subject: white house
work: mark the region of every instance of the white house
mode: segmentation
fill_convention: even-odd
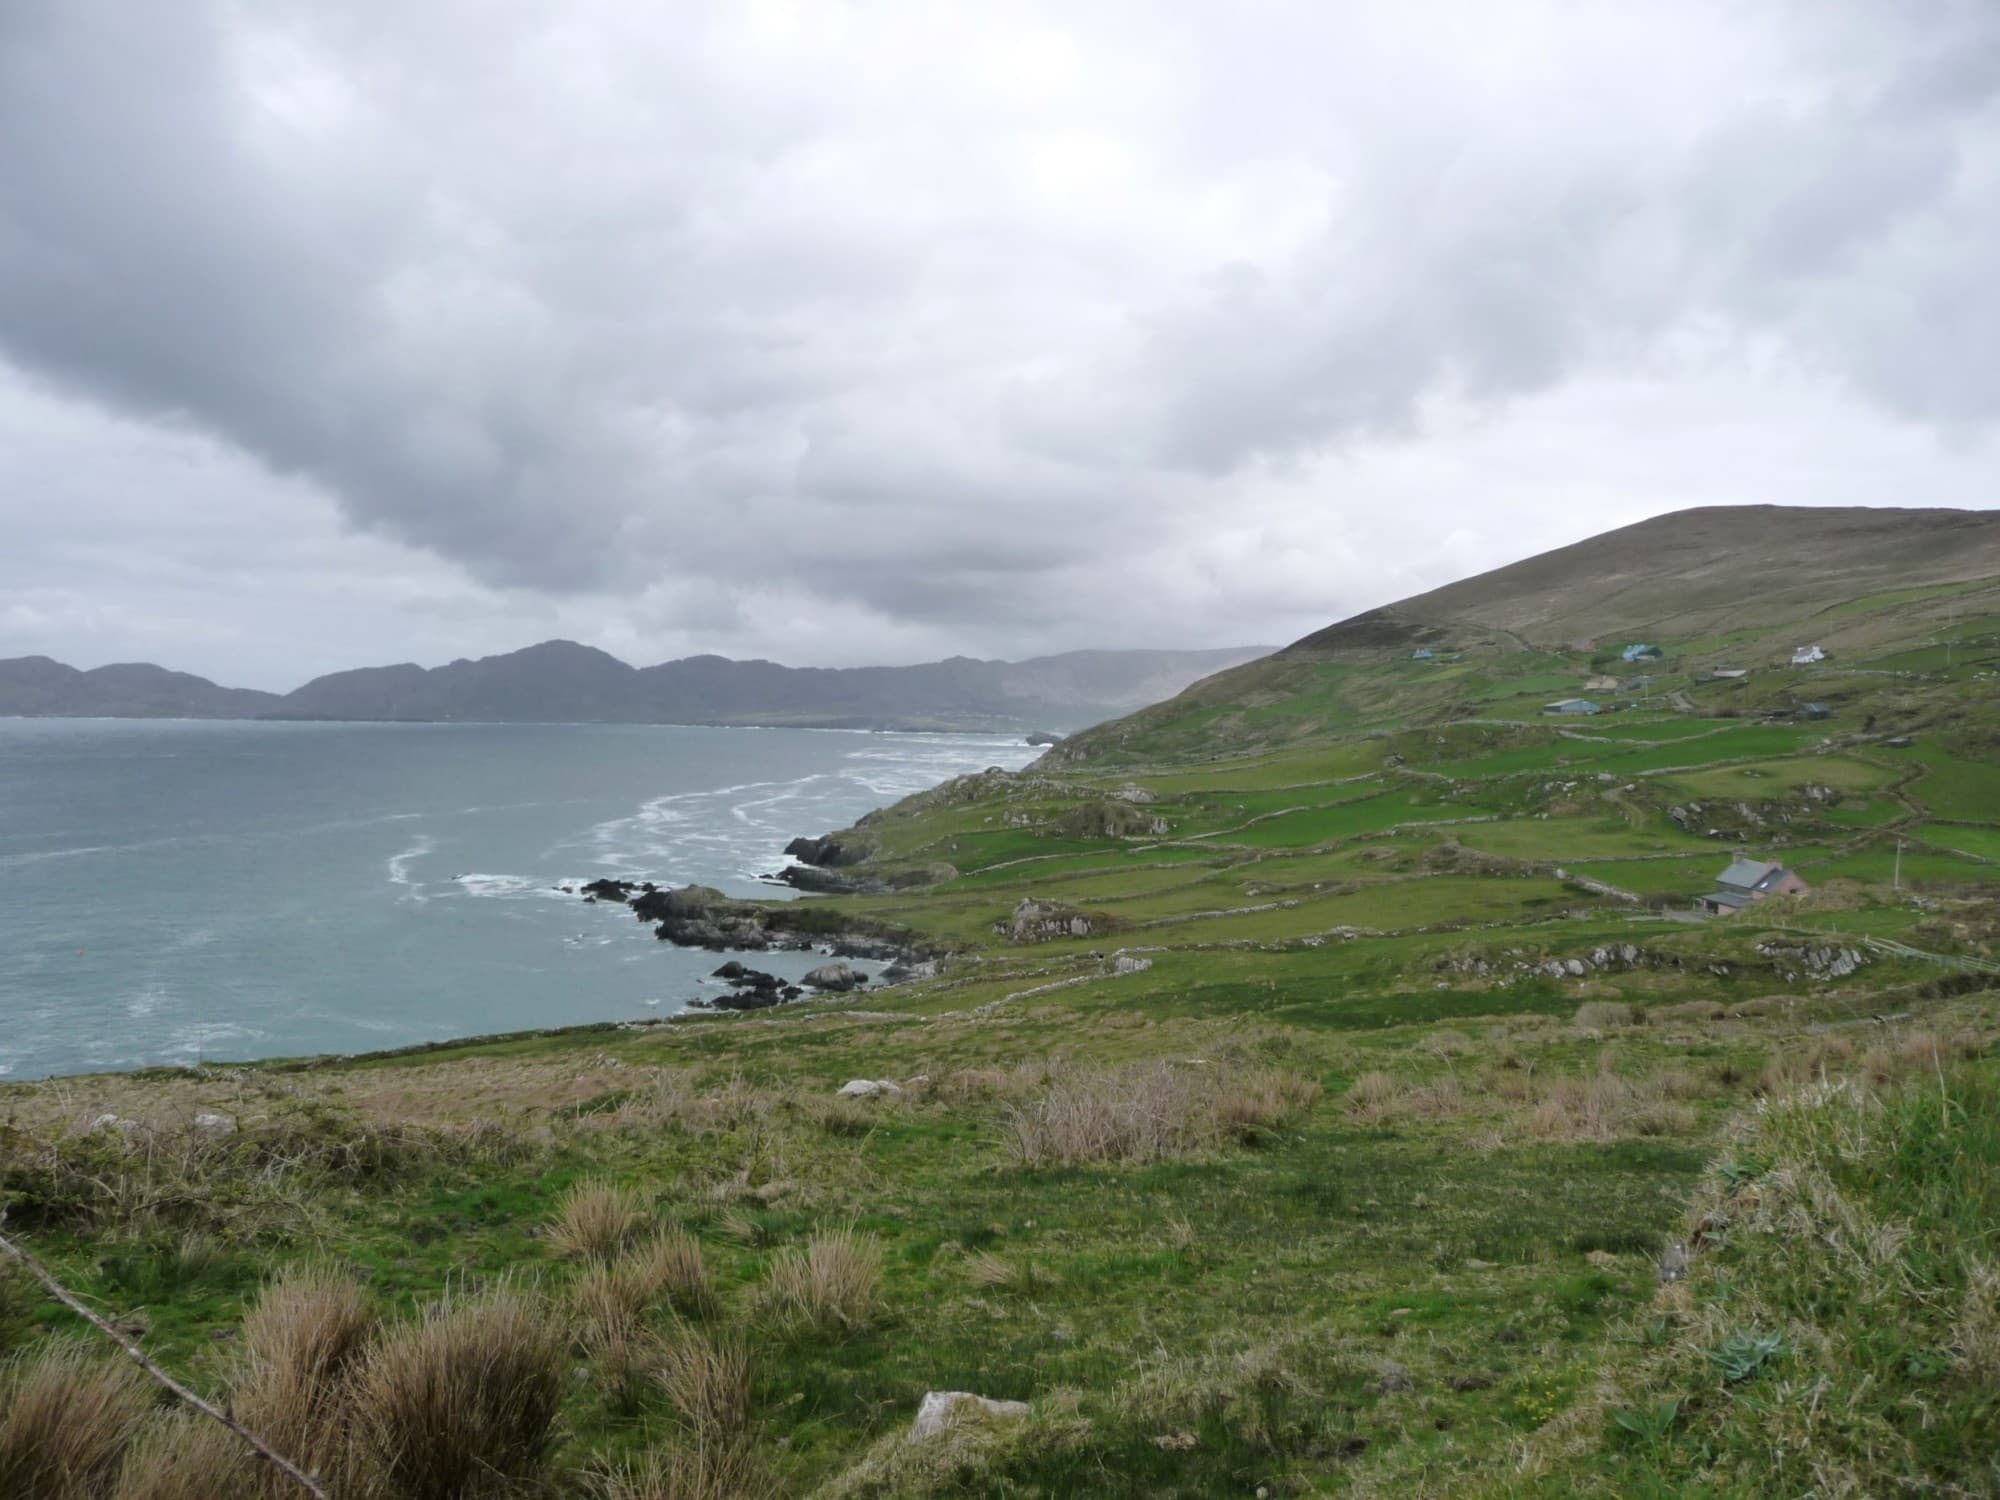
[[[1826,653],[1819,644],[1796,647],[1791,657],[1791,664],[1795,666],[1814,664],[1825,660]]]

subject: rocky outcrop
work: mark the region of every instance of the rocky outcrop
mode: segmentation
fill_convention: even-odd
[[[1090,936],[1104,926],[1104,919],[1063,904],[1023,898],[1007,920],[995,925],[993,930],[1013,943],[1026,944]]]
[[[588,901],[624,903],[638,919],[652,923],[659,940],[716,952],[820,949],[840,958],[915,959],[922,956],[906,931],[888,924],[837,912],[811,902],[760,903],[733,899],[713,888],[700,886],[669,888],[650,883],[602,878],[578,889]]]
[[[808,837],[795,838],[786,848],[785,853],[807,865],[825,868],[833,868],[864,863],[874,852],[874,846],[869,841],[857,838],[850,833],[845,835],[828,835],[816,838]]]
[[[937,885],[956,878],[960,872],[948,862],[938,862],[859,874],[801,864],[786,867],[771,878],[801,891],[819,894],[883,894]]]
[[[1171,829],[1165,818],[1126,801],[1086,802],[1062,814],[1053,825],[1054,831],[1061,836],[1071,838],[1164,837]]]
[[[1759,954],[1770,960],[1781,975],[1790,981],[1801,977],[1820,982],[1849,977],[1868,961],[1859,950],[1832,944],[1813,943],[1805,940],[1767,939],[1756,945]]]
[[[862,987],[868,982],[868,975],[854,968],[846,962],[836,962],[814,968],[803,977],[803,985],[813,989],[827,992],[844,993]]]

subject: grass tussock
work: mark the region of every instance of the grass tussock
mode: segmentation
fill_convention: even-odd
[[[144,1426],[127,1453],[110,1500],[256,1500],[273,1491],[270,1482],[282,1483],[291,1497],[301,1493],[292,1481],[263,1473],[264,1465],[255,1459],[241,1439],[206,1416],[188,1409],[154,1415]]]
[[[559,1256],[610,1261],[642,1230],[649,1219],[648,1206],[640,1194],[625,1185],[592,1180],[571,1186],[559,1203],[546,1240]]]
[[[104,1356],[79,1341],[63,1340],[45,1344],[38,1353],[18,1356],[0,1369],[0,1495],[19,1500],[94,1500],[111,1490],[124,1452],[138,1434],[151,1404],[151,1388],[137,1368],[124,1359]]]
[[[817,1232],[804,1247],[791,1247],[779,1252],[771,1262],[764,1299],[776,1322],[787,1331],[839,1336],[864,1328],[879,1308],[883,1253],[876,1239],[842,1228]]]
[[[378,1341],[358,1378],[357,1432],[383,1488],[398,1500],[452,1500],[539,1475],[559,1436],[557,1421],[568,1371],[565,1334],[540,1301],[518,1288],[503,1286],[475,1299],[446,1299],[415,1324],[398,1327]]]
[[[600,1480],[596,1493],[603,1500],[763,1500],[780,1492],[777,1486],[748,1443],[739,1439],[721,1440],[692,1435],[648,1454],[641,1462],[614,1471]]]
[[[752,1412],[752,1372],[748,1345],[734,1336],[711,1337],[694,1330],[684,1330],[665,1345],[656,1376],[683,1427],[695,1438],[715,1445],[739,1439],[749,1425]]]
[[[231,1383],[231,1399],[237,1414],[250,1429],[299,1466],[330,1478],[347,1476],[353,1420],[353,1377],[367,1351],[377,1321],[370,1299],[352,1279],[327,1265],[307,1265],[290,1268],[265,1288],[243,1321],[239,1354]],[[274,1479],[267,1489],[290,1483]]]

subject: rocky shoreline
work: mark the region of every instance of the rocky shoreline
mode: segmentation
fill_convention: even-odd
[[[702,886],[668,887],[655,882],[602,878],[569,888],[590,904],[622,904],[637,919],[653,925],[656,938],[680,946],[720,953],[817,952],[829,958],[794,984],[731,958],[710,975],[730,986],[728,995],[690,1000],[690,1007],[741,1010],[763,1009],[816,995],[846,994],[877,984],[895,984],[935,974],[936,958],[906,932],[885,923],[839,914],[809,903],[766,904],[735,899],[714,888]],[[887,965],[873,975],[855,967],[851,959]]]

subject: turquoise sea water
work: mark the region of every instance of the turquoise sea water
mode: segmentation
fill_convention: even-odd
[[[663,945],[621,909],[588,905],[554,887],[608,873],[715,885],[739,895],[781,894],[756,878],[781,866],[791,837],[844,827],[866,811],[970,769],[1023,765],[1038,752],[1002,737],[634,726],[270,724],[91,720],[0,720],[0,1077],[378,1048],[511,1029],[671,1014],[715,985],[704,978],[720,959]],[[816,959],[772,953],[758,966],[796,976]]]

